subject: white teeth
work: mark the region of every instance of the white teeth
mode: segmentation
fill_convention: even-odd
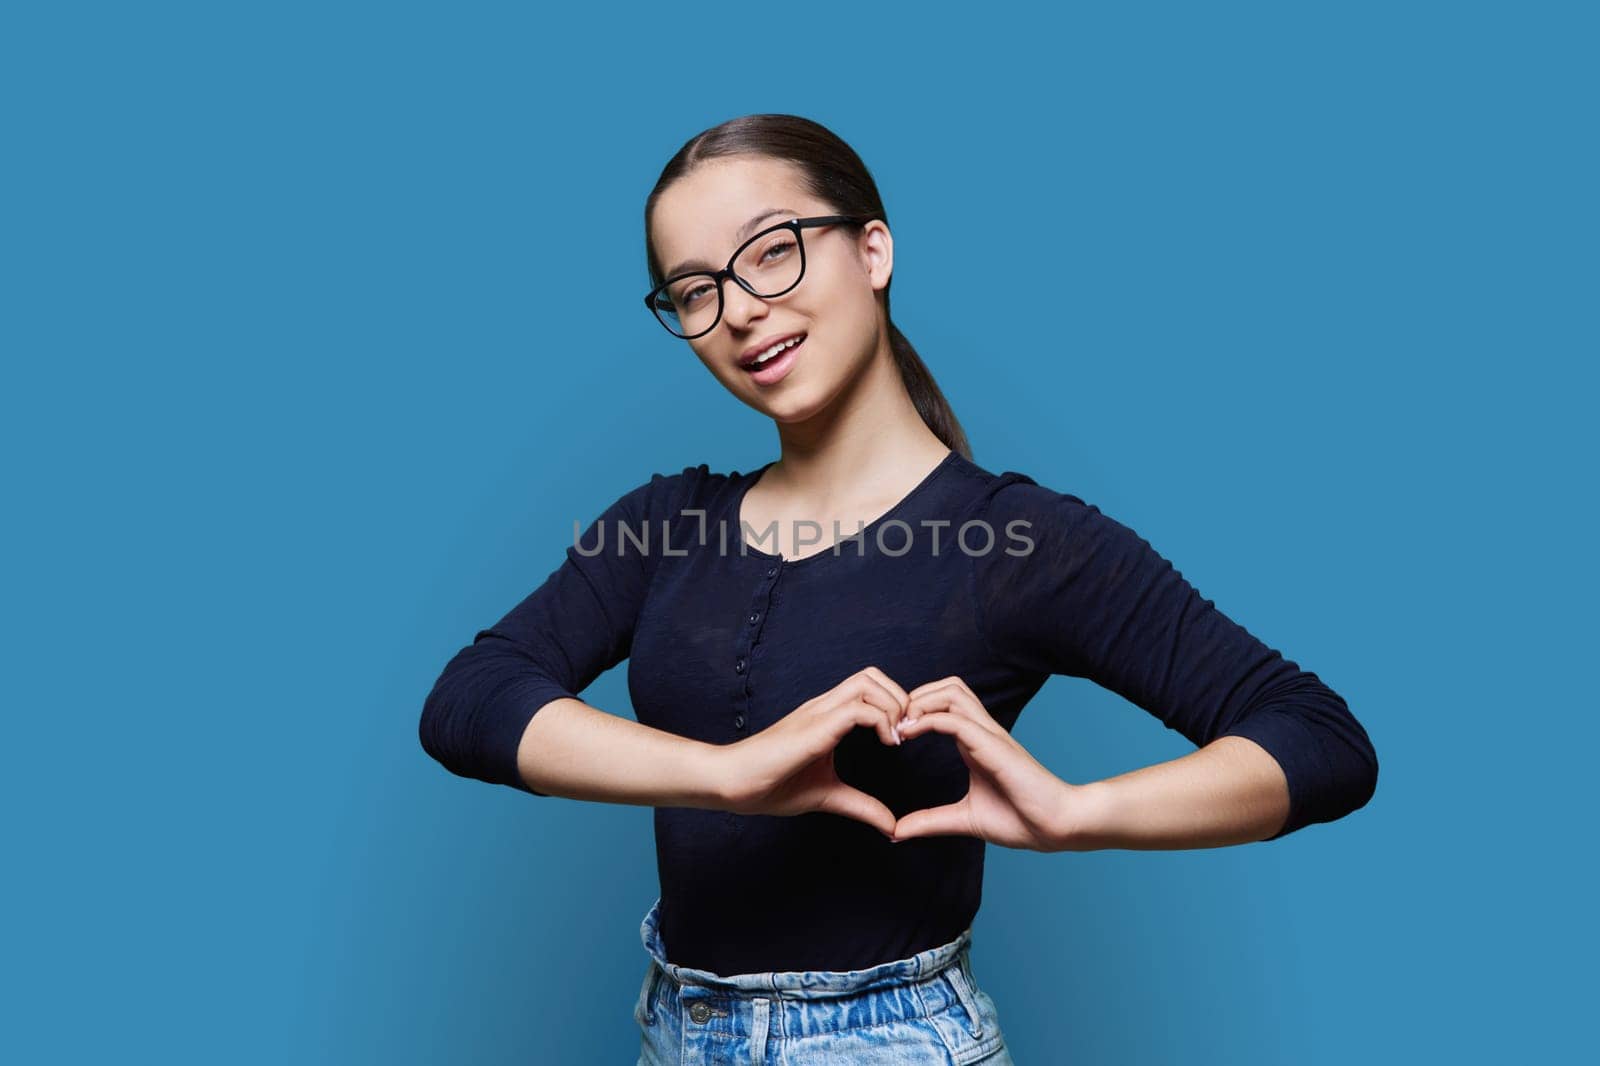
[[[797,336],[787,341],[774,345],[747,366],[759,367],[782,351],[797,344],[802,338]]]

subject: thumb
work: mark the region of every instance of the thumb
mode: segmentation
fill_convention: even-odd
[[[840,782],[824,793],[818,809],[858,820],[874,827],[887,837],[895,831],[896,820],[892,811],[878,799],[860,790]]]
[[[968,802],[964,799],[955,803],[913,811],[900,818],[893,828],[892,840],[896,842],[913,838],[940,835],[952,835],[979,836],[971,820]]]

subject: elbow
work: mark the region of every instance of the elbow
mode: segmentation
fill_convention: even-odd
[[[1376,793],[1379,760],[1369,735],[1339,695],[1318,682],[1277,708],[1257,734],[1267,738],[1291,782],[1291,816],[1273,840],[1311,824],[1336,821],[1366,806]],[[1279,722],[1284,728],[1275,736]]]
[[[1375,794],[1378,780],[1379,767],[1378,760],[1374,747],[1368,738],[1359,754],[1359,758],[1353,760],[1353,766],[1346,784],[1347,804],[1348,808],[1346,813],[1351,813],[1366,806]]]
[[[466,749],[461,737],[463,716],[460,712],[451,666],[447,666],[437,679],[424,699],[418,726],[418,736],[423,752],[456,775],[463,775],[462,752]]]
[[[1375,794],[1379,775],[1379,763],[1375,748],[1366,730],[1350,712],[1343,699],[1335,700],[1337,713],[1330,711],[1323,741],[1325,764],[1329,767],[1325,820],[1336,820],[1367,806]]]
[[[476,642],[459,650],[444,667],[424,699],[418,725],[418,738],[425,753],[454,775],[485,780],[486,750],[494,693],[507,683],[508,667],[484,643]]]
[[[512,787],[538,795],[546,795],[528,785],[520,773],[518,755],[524,731],[536,711],[554,698],[575,695],[560,680],[530,665],[525,658],[493,641],[480,640],[462,650],[446,665],[424,700],[418,726],[418,737],[424,752],[456,776]]]
[[[1376,751],[1369,734],[1341,696],[1328,690],[1323,720],[1326,735],[1325,743],[1333,780],[1333,806],[1339,818],[1366,806],[1375,794],[1379,770]]]

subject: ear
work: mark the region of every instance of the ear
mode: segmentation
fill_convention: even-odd
[[[874,291],[883,291],[888,285],[893,271],[893,238],[887,226],[882,220],[872,220],[864,225],[859,238],[858,248],[869,277],[870,284]]]

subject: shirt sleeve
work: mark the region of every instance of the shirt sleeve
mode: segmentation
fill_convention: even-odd
[[[1076,496],[1052,491],[1021,475],[1011,475],[981,506],[995,538],[993,551],[972,554],[980,624],[994,654],[1022,669],[1087,678],[1135,703],[1199,747],[1227,734],[1252,739],[1275,758],[1287,778],[1291,811],[1272,841],[1313,823],[1335,820],[1365,805],[1375,791],[1378,765],[1372,742],[1339,694],[1224,615],[1138,534]]]
[[[663,524],[678,518],[690,479],[708,469],[703,466],[672,475],[656,474],[606,508],[565,552],[566,558],[536,589],[448,661],[425,699],[418,729],[423,750],[453,773],[546,796],[526,783],[518,770],[517,753],[525,729],[538,709],[559,697],[575,698],[603,672],[621,662],[630,652],[635,622],[666,543]],[[681,541],[672,540],[674,554],[682,553]]]

